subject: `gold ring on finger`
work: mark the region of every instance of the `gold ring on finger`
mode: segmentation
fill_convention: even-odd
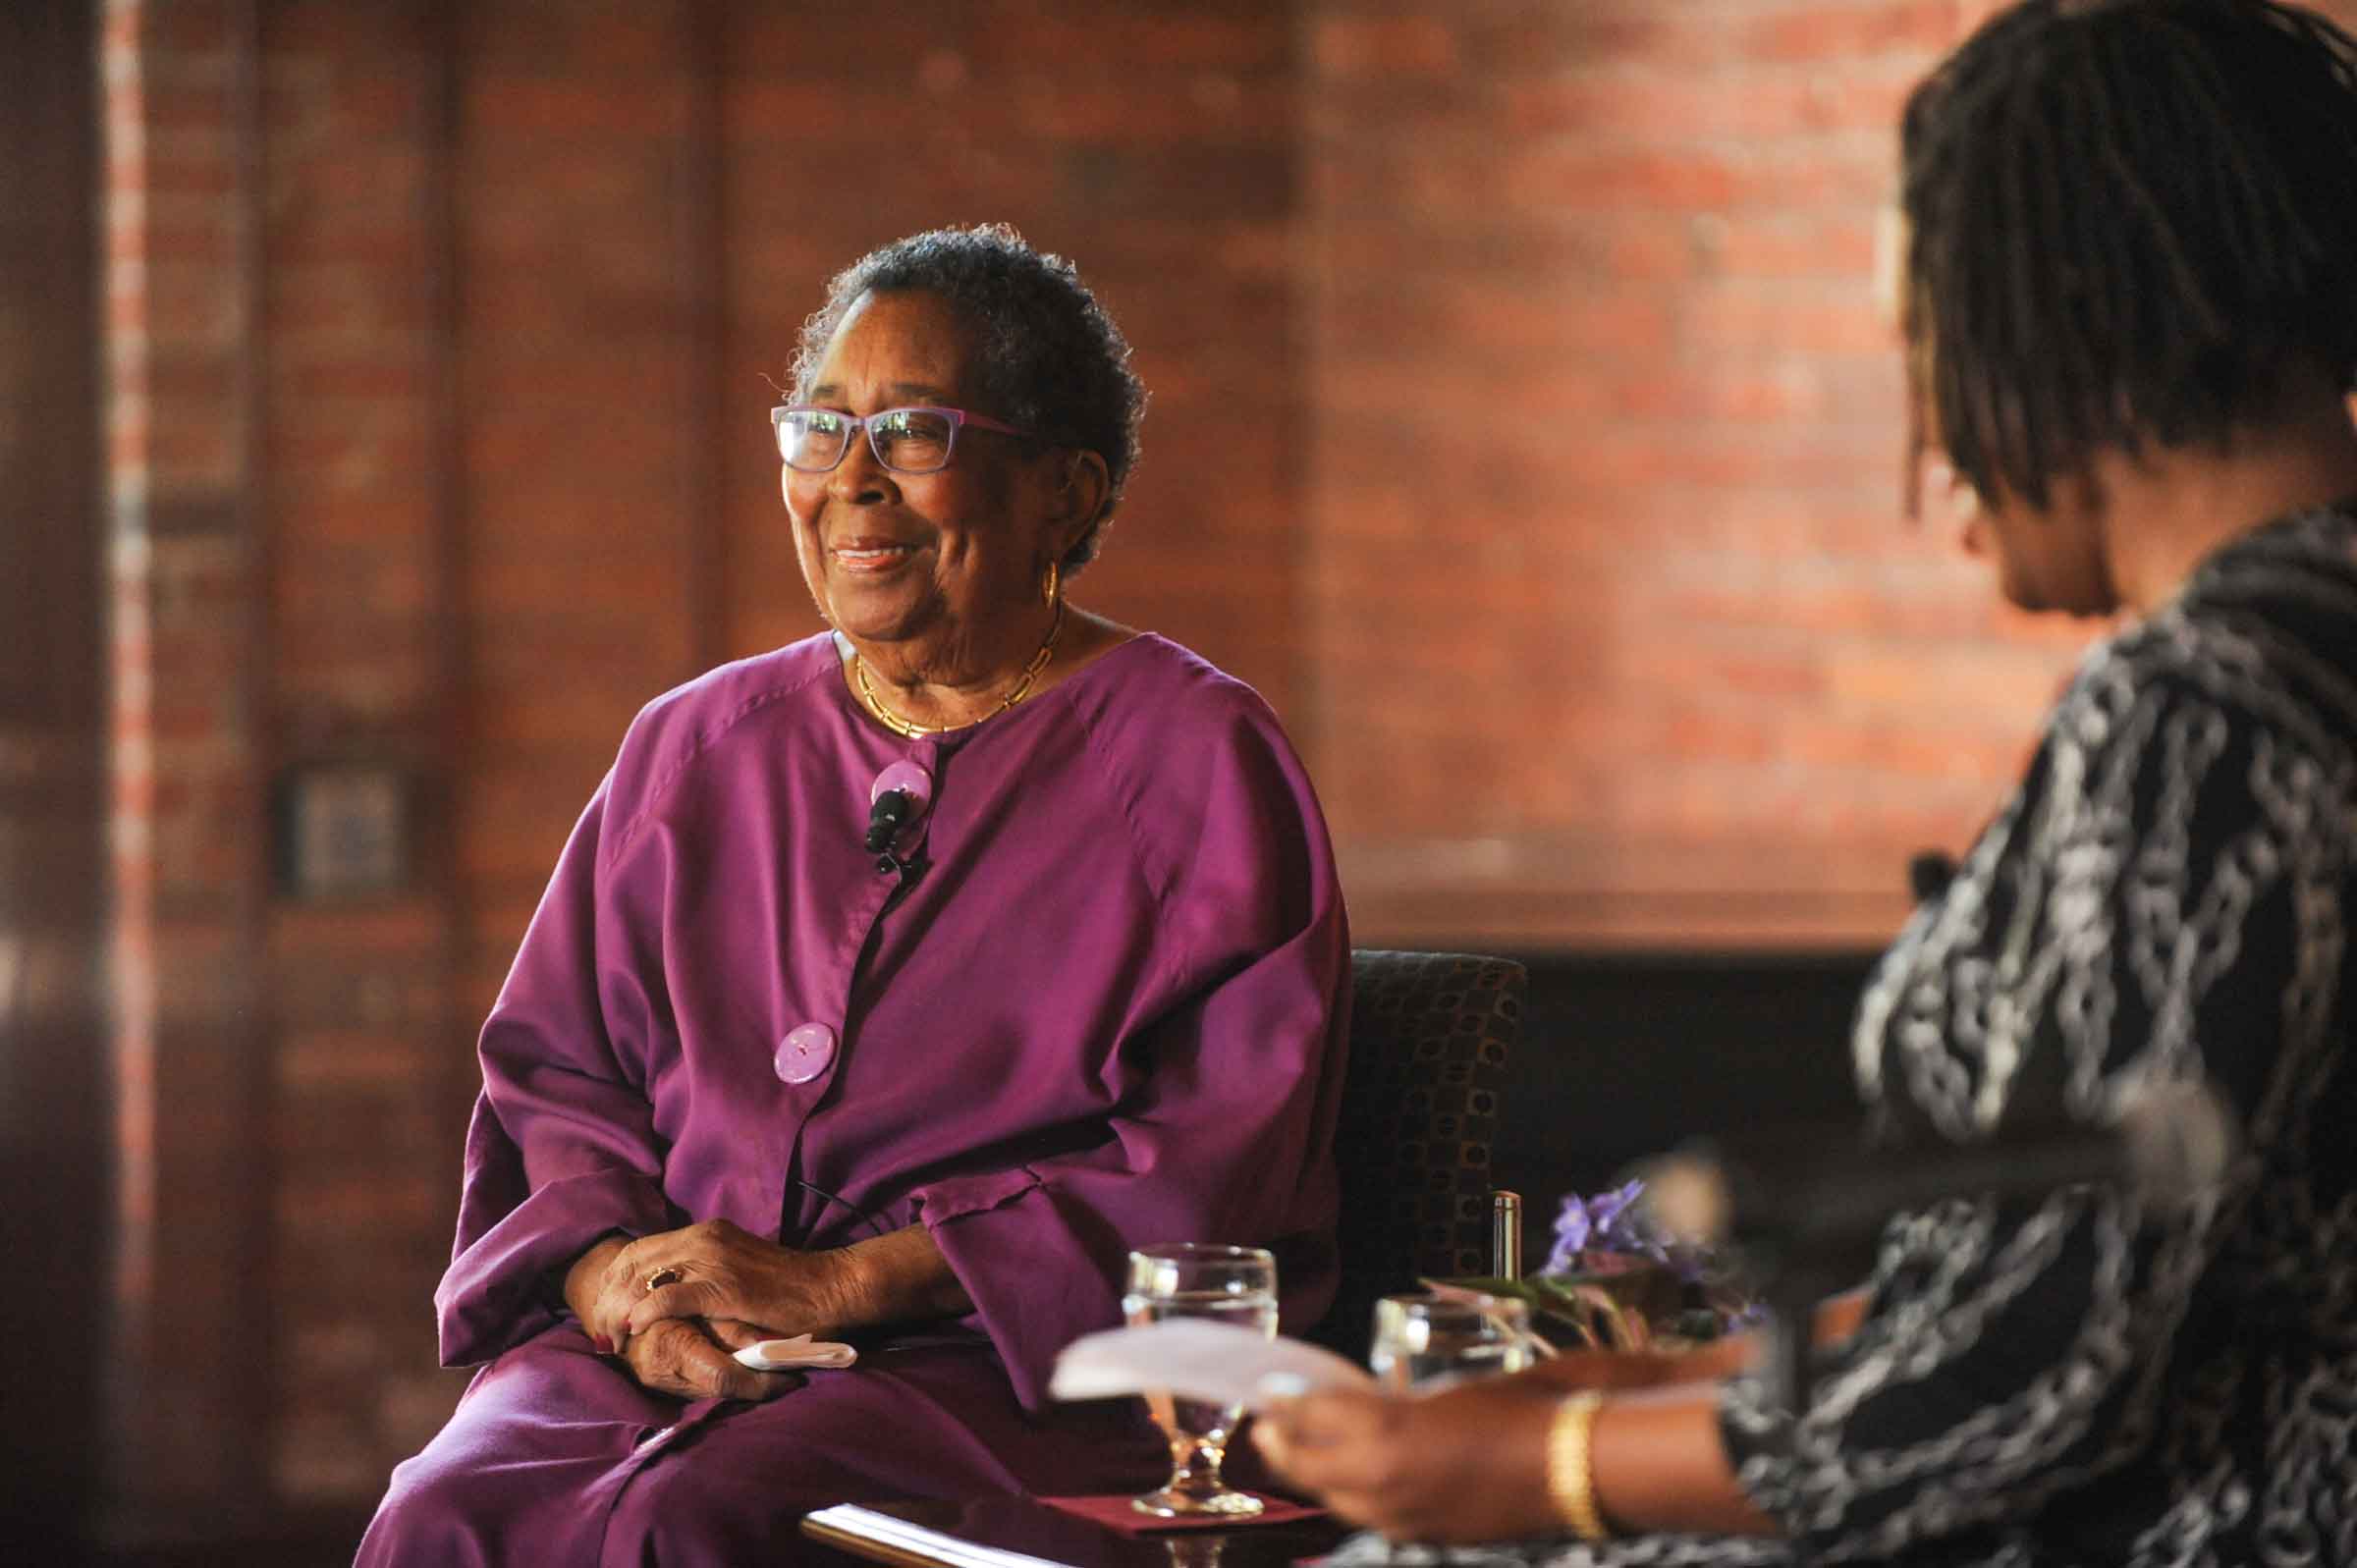
[[[643,1290],[650,1293],[658,1288],[679,1282],[686,1276],[685,1268],[678,1265],[665,1265],[650,1271],[643,1280]]]

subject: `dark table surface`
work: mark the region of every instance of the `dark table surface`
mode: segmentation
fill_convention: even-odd
[[[874,1510],[976,1543],[1022,1553],[1078,1568],[1284,1568],[1326,1552],[1351,1532],[1329,1518],[1223,1529],[1197,1527],[1133,1537],[1024,1497],[1000,1496],[962,1501],[907,1501],[865,1505]],[[936,1568],[944,1559],[836,1533],[805,1520],[803,1534],[833,1549],[843,1561],[859,1558],[909,1568]]]

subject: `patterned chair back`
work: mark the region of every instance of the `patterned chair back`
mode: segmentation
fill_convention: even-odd
[[[1521,963],[1481,955],[1355,949],[1348,1061],[1336,1140],[1342,1186],[1339,1235],[1343,1278],[1334,1307],[1309,1337],[1362,1361],[1370,1338],[1373,1303],[1383,1295],[1411,1288],[1420,1276],[1478,1275],[1492,1272],[1491,1153],[1499,1124],[1507,1060],[1520,1025],[1527,975]]]

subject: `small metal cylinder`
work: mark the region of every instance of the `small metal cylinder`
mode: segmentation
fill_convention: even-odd
[[[1522,1201],[1519,1194],[1510,1190],[1497,1189],[1492,1192],[1492,1215],[1493,1228],[1491,1249],[1493,1270],[1496,1276],[1507,1279],[1519,1279],[1522,1275]]]

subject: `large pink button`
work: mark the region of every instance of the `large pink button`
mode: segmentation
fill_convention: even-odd
[[[834,1030],[824,1024],[806,1023],[789,1032],[778,1048],[774,1057],[775,1070],[779,1078],[789,1084],[798,1085],[811,1081],[825,1072],[835,1056],[837,1038]]]
[[[911,761],[904,759],[895,762],[882,771],[871,784],[870,802],[889,790],[900,790],[909,797],[911,804],[910,816],[920,815],[928,804],[931,790],[931,777],[922,767]]]

